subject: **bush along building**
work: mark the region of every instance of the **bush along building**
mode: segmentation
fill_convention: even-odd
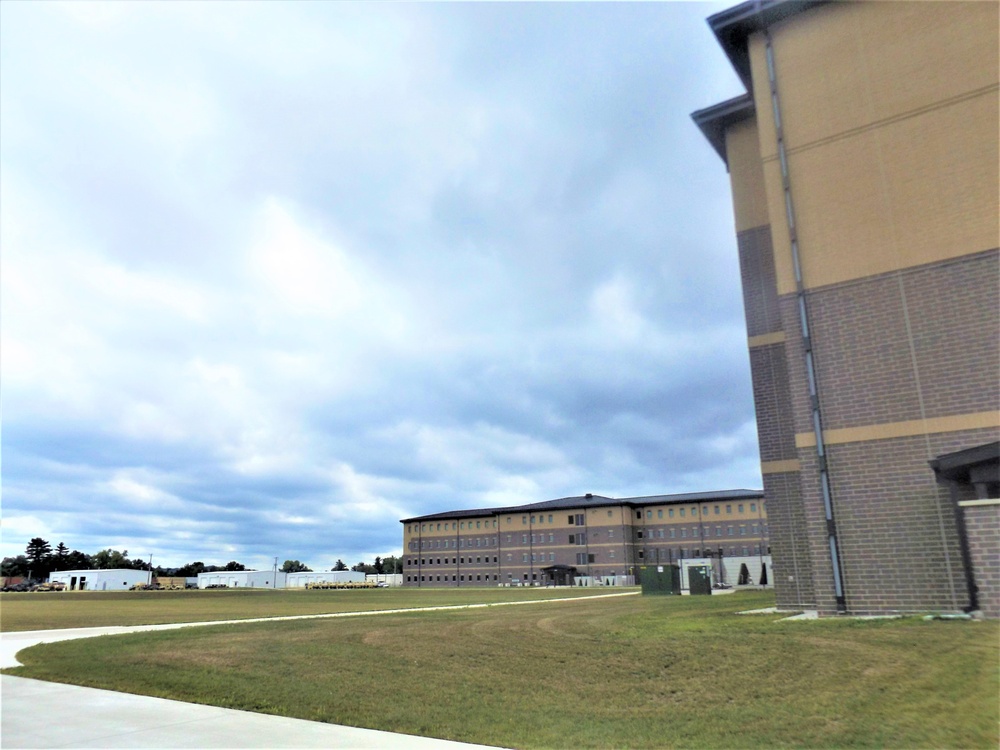
[[[692,115],[730,172],[765,491],[768,502],[778,606],[818,609],[822,614],[997,610],[998,440],[1000,436],[1000,319],[998,101],[998,3],[836,3],[766,0],[744,3],[709,18],[709,24],[748,92]]]
[[[723,491],[617,499],[590,494],[513,507],[461,510],[403,519],[404,587],[439,587],[518,585],[621,585],[634,583],[640,568],[698,559],[708,560],[716,582],[737,585],[768,585],[772,577],[768,535],[768,516],[762,491],[750,490]]]

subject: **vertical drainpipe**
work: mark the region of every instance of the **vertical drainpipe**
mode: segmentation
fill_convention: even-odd
[[[422,539],[422,523],[417,524],[418,532],[418,547],[417,568],[418,566],[417,575],[417,583],[418,587],[422,587],[422,556],[423,552]]]
[[[455,558],[456,562],[456,586],[461,588],[461,568],[460,557],[456,556]],[[461,535],[460,533],[461,521],[456,520],[456,551],[461,551]]]
[[[832,491],[829,476],[825,443],[823,433],[817,374],[815,368],[810,332],[807,302],[803,280],[786,150],[784,141],[772,38],[762,14],[760,18],[764,36],[769,88],[772,105],[787,222],[797,294],[797,300],[811,408],[820,478],[820,487],[824,505],[827,538],[834,581],[834,592],[838,612],[843,613],[847,610],[843,582],[837,530],[834,516]],[[758,0],[758,13],[761,6]]]

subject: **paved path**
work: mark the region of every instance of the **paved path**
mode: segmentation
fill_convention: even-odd
[[[274,716],[2,675],[0,681],[2,704],[0,711],[0,745],[6,750],[13,748],[231,748],[344,748],[402,750],[430,750],[434,748],[482,748],[486,746],[447,742],[441,740]]]
[[[0,747],[5,748],[209,748],[384,748],[388,750],[416,748],[474,748],[483,746],[280,717],[3,675],[0,679]],[[433,611],[565,602],[581,597],[425,608],[154,625],[0,633],[0,667],[18,666],[17,651],[41,643],[127,633],[225,624],[368,616],[419,611]],[[599,598],[636,595],[635,591],[586,597]]]

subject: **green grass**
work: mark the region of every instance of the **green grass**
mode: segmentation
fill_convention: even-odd
[[[256,589],[164,591],[0,593],[0,632],[122,625],[137,625],[241,619],[434,606],[567,597],[614,593],[614,589],[477,588],[461,589],[397,589],[363,590],[278,590]]]
[[[776,615],[739,616],[737,610],[767,606],[774,598],[765,592],[712,597],[624,597],[511,607],[294,622],[230,625],[47,644],[20,653],[25,666],[5,673],[297,717],[464,741],[528,748],[708,747],[713,748],[792,747],[993,748],[997,746],[999,623],[904,620],[835,620],[776,622]]]

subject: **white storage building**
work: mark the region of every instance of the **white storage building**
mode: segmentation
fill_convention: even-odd
[[[267,570],[265,571],[219,571],[202,573],[198,575],[198,589],[205,589],[211,586],[233,588],[286,588],[286,573],[279,571]]]
[[[129,590],[134,584],[146,584],[150,582],[151,572],[131,569],[94,569],[92,570],[80,570],[60,571],[51,573],[48,580],[65,584],[67,590],[92,590],[96,591],[117,590]]]

